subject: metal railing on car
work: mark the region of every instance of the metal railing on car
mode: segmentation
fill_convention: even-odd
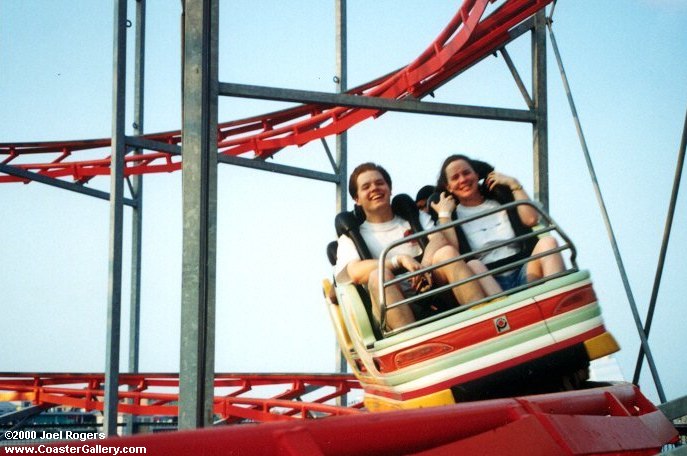
[[[377,298],[381,309],[381,333],[384,338],[474,307],[538,285],[547,281],[578,271],[576,260],[576,249],[570,239],[537,202],[529,200],[520,200],[505,204],[493,209],[421,232],[410,235],[392,243],[383,250],[379,260],[378,274],[379,294]],[[539,215],[539,223],[528,233],[505,240],[465,254],[461,254],[452,259],[411,272],[406,272],[386,281],[384,279],[384,265],[389,252],[395,247],[447,229],[453,229],[458,226],[492,214],[514,208],[521,205],[526,205],[535,209]],[[480,279],[484,277],[497,275],[519,267],[533,260],[565,251],[569,253],[568,261],[570,266],[562,271],[504,291],[491,295],[470,303],[466,303],[399,328],[386,329],[386,315],[389,310],[402,305],[407,305],[439,295],[454,288]],[[385,292],[387,288],[455,262],[476,259],[487,252],[532,238],[554,234],[562,241],[558,247],[526,257],[458,281],[439,286],[400,301],[387,305]]]

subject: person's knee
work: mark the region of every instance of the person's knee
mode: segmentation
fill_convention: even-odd
[[[546,251],[554,249],[558,247],[558,244],[555,238],[551,236],[547,236],[540,239],[537,244],[537,247],[539,251]]]
[[[436,250],[432,258],[432,264],[436,264],[444,262],[450,260],[460,255],[456,248],[448,244]]]
[[[489,270],[487,268],[481,261],[474,259],[469,261],[468,260],[467,264],[471,271],[472,271],[476,274],[486,272]]]

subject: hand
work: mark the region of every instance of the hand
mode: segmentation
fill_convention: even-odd
[[[430,273],[426,273],[413,277],[411,282],[413,287],[418,293],[422,293],[432,288],[432,278]]]
[[[421,266],[412,256],[406,255],[401,254],[396,256],[396,260],[399,266],[403,268],[409,272],[413,272],[421,268]]]
[[[431,288],[432,282],[431,274],[426,273],[411,277],[411,285],[419,294]],[[398,264],[402,266],[409,272],[414,272],[422,268],[421,264],[412,257],[407,255],[398,255]]]
[[[521,188],[520,184],[515,178],[499,173],[495,171],[490,172],[485,180],[487,187],[491,192],[495,186],[500,185],[506,186],[510,189],[519,187]]]
[[[431,207],[438,214],[442,212],[446,212],[451,213],[456,209],[456,203],[453,195],[448,192],[441,192],[439,201],[431,203]]]

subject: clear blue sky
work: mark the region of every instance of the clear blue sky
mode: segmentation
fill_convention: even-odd
[[[560,0],[555,8],[554,27],[596,170],[640,311],[645,316],[657,260],[687,104],[687,3],[677,0],[628,0],[624,1]],[[221,165],[219,175],[217,331],[217,372],[332,372],[336,345],[321,295],[320,281],[331,274],[324,247],[333,238],[334,190],[333,185]],[[1,185],[0,233],[1,371],[104,371],[109,211],[107,202],[33,183]],[[112,2],[25,0],[0,2],[0,142],[98,138],[111,136]],[[221,1],[220,77],[222,81],[325,91],[334,91],[334,1],[243,1]],[[359,125],[349,133],[350,166],[372,159],[384,165],[393,175],[395,192],[414,193],[422,184],[434,182],[443,157],[459,151],[487,160],[504,172],[517,176],[532,194],[531,130],[527,125],[390,113]],[[549,125],[551,214],[577,244],[579,265],[591,271],[607,324],[624,348],[616,357],[627,379],[632,377],[639,342],[552,55],[549,49]],[[141,371],[178,371],[181,258],[181,173],[145,176],[141,357]],[[349,1],[349,86],[355,86],[410,62],[432,41],[460,5],[459,1]],[[145,131],[180,129],[180,1],[148,0]],[[650,342],[669,399],[687,394],[687,369],[674,350],[686,321],[682,289],[686,265],[678,253],[687,249],[685,189],[683,185]],[[436,101],[521,108],[525,106],[502,58],[490,57],[436,92]],[[281,152],[275,161],[329,171],[328,162],[319,143]],[[228,99],[220,101],[220,122],[283,108],[286,104]],[[524,37],[508,47],[524,79],[529,81],[529,37]],[[645,373],[640,383],[647,394],[656,398],[650,378]],[[128,306],[128,241],[126,237],[125,302]],[[123,312],[123,354],[126,349],[128,311]],[[109,178],[98,178],[91,185],[107,190]],[[129,2],[130,18],[134,17],[134,1]]]

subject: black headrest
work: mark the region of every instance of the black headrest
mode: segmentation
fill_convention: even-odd
[[[335,220],[335,228],[338,236],[345,235],[349,237],[353,242],[362,260],[363,259],[368,259],[372,258],[368,248],[359,232],[359,227],[361,222],[353,212],[345,211],[336,215]]]
[[[391,203],[393,212],[397,215],[411,222],[415,220],[419,220],[419,211],[415,202],[409,195],[405,194],[398,194],[393,198]]]
[[[434,209],[432,208],[432,204],[435,203],[439,202],[440,198],[440,193],[436,192],[433,192],[427,199],[427,204],[428,212],[432,219],[436,222],[437,218],[438,220],[438,215]]]
[[[515,200],[508,186],[498,185],[491,190],[488,189],[484,181],[481,188],[482,193],[487,197],[496,200],[502,204]],[[472,163],[473,168],[478,175],[480,180],[484,180],[494,169],[494,167],[488,163],[478,160],[473,160]]]
[[[332,266],[336,265],[337,257],[338,241],[333,241],[328,244],[326,249],[327,253],[327,256],[329,261]]]
[[[346,235],[351,231],[359,229],[360,223],[357,218],[352,212],[348,211],[343,211],[335,216],[335,228],[337,236]]]
[[[478,160],[472,160],[472,166],[474,170],[478,176],[480,181],[482,181],[480,188],[481,193],[488,197],[494,197],[490,193],[485,181],[486,177],[494,170],[493,166],[486,162]]]
[[[353,209],[352,212],[356,218],[359,224],[362,224],[366,219],[366,215],[364,211],[360,205],[356,204],[355,204]]]
[[[415,201],[416,203],[421,200],[425,200],[435,191],[435,187],[431,185],[424,185],[418,192],[416,196]]]
[[[424,231],[419,219],[419,210],[414,200],[408,194],[397,194],[392,201],[392,209],[395,214],[408,221],[414,233]],[[426,248],[427,240],[424,236],[419,241],[423,249]]]

